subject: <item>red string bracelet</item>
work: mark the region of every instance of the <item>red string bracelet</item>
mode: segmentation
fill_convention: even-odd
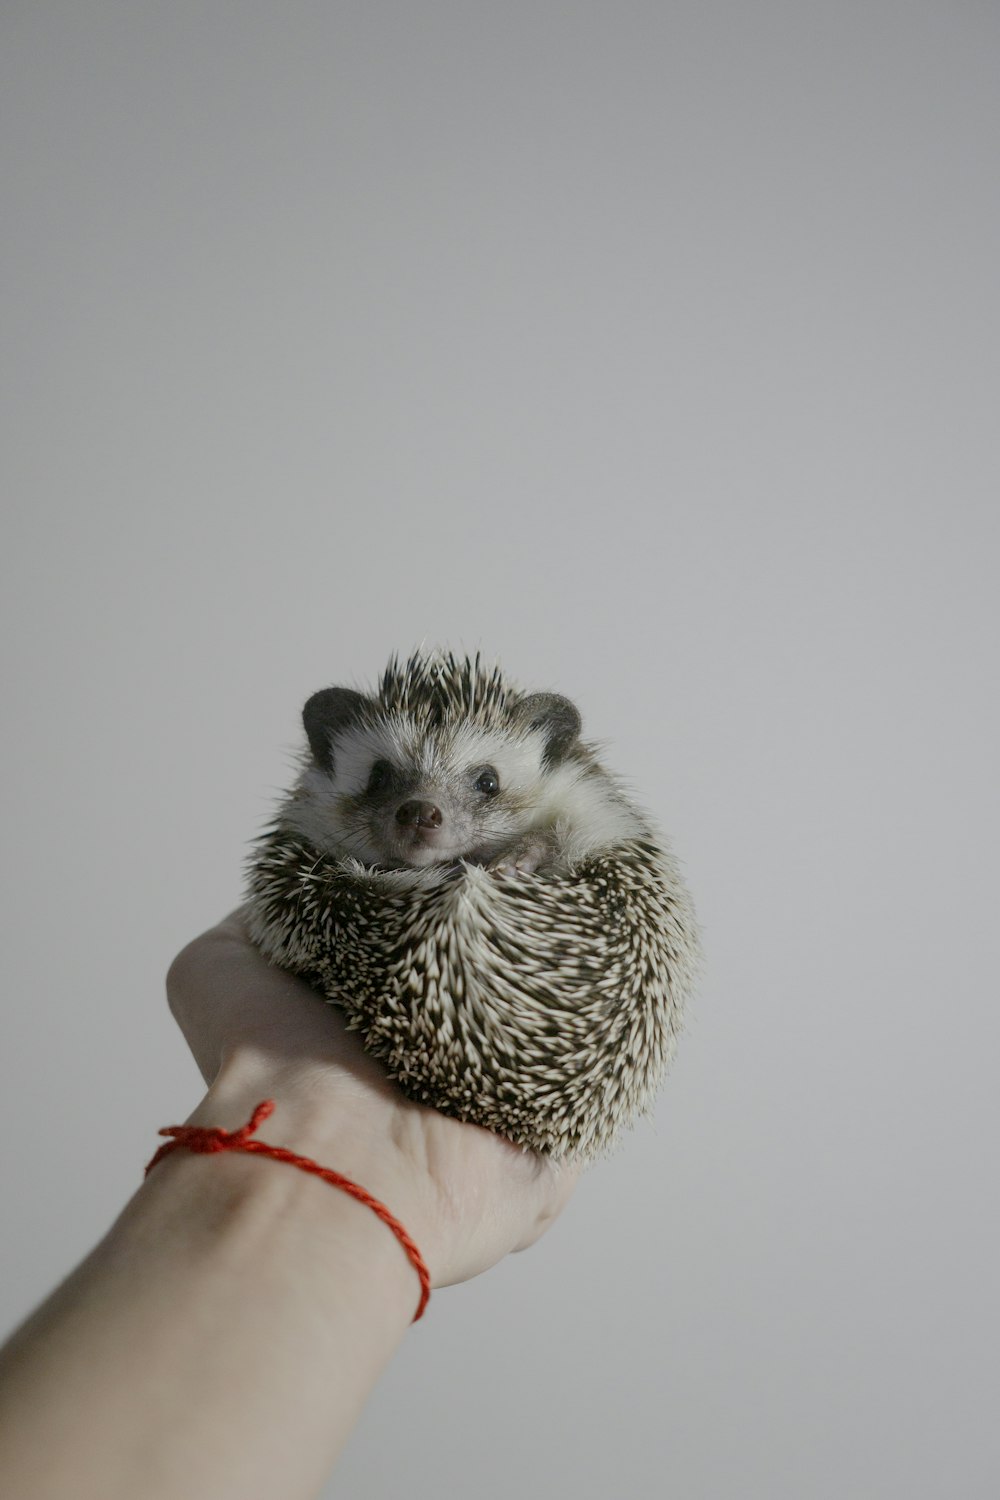
[[[346,1177],[294,1152],[251,1138],[260,1124],[274,1112],[276,1102],[268,1098],[257,1105],[248,1123],[232,1133],[218,1128],[180,1125],[162,1128],[157,1134],[172,1138],[160,1147],[145,1169],[145,1176],[167,1155],[180,1146],[201,1154],[234,1151],[265,1156],[288,1163],[316,1176],[370,1207],[395,1235],[407,1254],[419,1278],[422,1293],[413,1322],[422,1317],[430,1297],[430,1273],[416,1245],[403,1226],[382,1203],[363,1188]]]

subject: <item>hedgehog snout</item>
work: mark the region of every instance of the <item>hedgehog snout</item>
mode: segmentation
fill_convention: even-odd
[[[404,827],[427,828],[440,828],[443,822],[443,816],[440,808],[432,802],[410,799],[401,804],[395,815],[395,822]]]

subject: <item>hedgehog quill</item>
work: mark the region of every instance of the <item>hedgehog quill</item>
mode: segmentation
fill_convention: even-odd
[[[308,750],[300,775],[250,856],[245,913],[252,940],[272,962],[304,978],[344,1012],[350,1026],[409,1096],[551,1157],[586,1159],[608,1152],[622,1130],[650,1109],[674,1050],[683,1010],[699,967],[699,937],[692,901],[666,842],[582,736],[581,716],[572,702],[556,692],[524,692],[497,668],[441,651],[391,659],[374,692],[332,686],[310,696],[302,712]]]

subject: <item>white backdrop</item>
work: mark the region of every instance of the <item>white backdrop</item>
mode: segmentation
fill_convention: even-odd
[[[655,1119],[587,1177],[546,1241],[469,1286],[440,1293],[380,1386],[328,1491],[354,1500],[635,1495],[778,1500],[995,1495],[1000,1476],[997,1429],[997,499],[999,14],[987,4],[579,3],[65,3],[4,6],[5,416],[2,1133],[4,1211],[0,1319],[10,1329],[90,1247],[138,1183],[159,1126],[185,1117],[200,1084],[163,1003],[163,973],[175,949],[238,903],[244,855],[291,770],[302,701],[319,685],[376,677],[389,654],[428,640],[495,654],[524,685],[566,691],[675,841],[705,928],[707,973]]]

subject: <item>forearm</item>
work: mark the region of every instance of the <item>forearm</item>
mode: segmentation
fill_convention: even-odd
[[[100,1245],[0,1352],[0,1473],[6,1493],[28,1500],[245,1500],[249,1496],[314,1497],[376,1380],[409,1327],[420,1300],[420,1281],[400,1242],[367,1205],[287,1163],[241,1154],[192,1155],[181,1146],[157,1165]],[[278,1105],[261,1135],[351,1178],[385,1205],[413,1236],[436,1287],[468,1279],[539,1237],[570,1195],[577,1169],[558,1170],[488,1132],[406,1099],[343,1023],[304,983],[268,964],[250,944],[237,913],[184,948],[167,975],[172,1008],[211,1087],[188,1123],[237,1131],[264,1097]]]
[[[353,1425],[364,1400],[409,1326],[420,1294],[416,1274],[393,1235],[364,1204],[285,1163],[227,1153],[204,1157],[178,1149],[156,1167],[102,1242],[17,1334],[0,1357],[0,1475],[19,1500],[72,1494],[75,1500],[192,1500],[278,1493],[289,1500],[314,1495]],[[346,1160],[338,1159],[332,1140],[322,1160],[388,1199],[403,1195],[403,1184],[385,1183],[385,1154],[347,1133]],[[311,1141],[282,1135],[279,1116],[267,1137],[310,1154]],[[231,1128],[244,1120],[212,1118],[212,1094],[198,1117]],[[387,1203],[404,1221],[407,1204]]]

